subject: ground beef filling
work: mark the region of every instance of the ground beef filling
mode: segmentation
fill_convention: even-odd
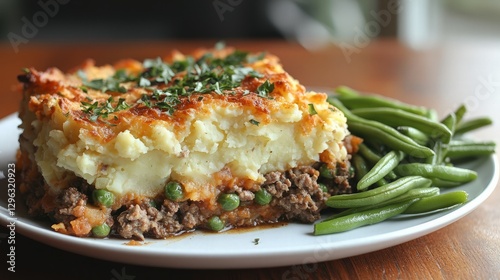
[[[232,211],[227,211],[206,207],[204,202],[194,201],[175,202],[163,197],[152,199],[146,198],[138,202],[133,201],[113,212],[109,211],[105,222],[112,228],[111,235],[116,235],[128,239],[143,240],[147,237],[156,238],[164,238],[197,229],[207,228],[207,220],[214,215],[219,216],[225,223],[227,227],[235,227],[252,226],[283,221],[293,221],[311,223],[319,219],[321,210],[325,208],[325,201],[332,195],[350,193],[351,189],[349,182],[351,178],[349,160],[336,167],[334,178],[326,180],[320,177],[317,169],[311,166],[302,166],[283,172],[270,172],[263,177],[267,180],[260,186],[272,195],[272,201],[266,205],[259,205],[253,202],[255,196],[253,192],[236,187],[232,190],[240,197],[240,206]],[[64,190],[57,197],[52,212],[47,214],[55,221],[69,226],[71,221],[75,219],[75,211],[91,202],[88,198],[94,188],[84,182],[78,182],[75,186]],[[32,199],[27,199],[28,206],[35,213],[41,213],[36,209],[39,205]]]

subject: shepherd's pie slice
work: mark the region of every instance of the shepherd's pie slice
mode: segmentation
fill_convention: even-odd
[[[90,60],[68,74],[54,68],[42,72],[31,68],[18,78],[24,85],[20,116],[22,120],[18,163],[22,176],[20,190],[24,194],[31,214],[48,217],[54,222],[52,228],[61,233],[79,236],[117,236],[142,240],[146,237],[161,238],[200,228],[218,231],[225,228],[288,221],[312,222],[318,219],[325,200],[332,195],[349,192],[349,138],[344,115],[326,101],[327,94],[308,91],[284,70],[275,56],[264,53],[249,53],[229,48],[196,51],[188,56],[175,51],[169,57],[138,61],[127,59],[113,65],[97,66]],[[319,176],[319,168],[326,168],[336,175],[333,179]]]

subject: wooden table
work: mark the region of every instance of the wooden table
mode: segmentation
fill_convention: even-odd
[[[257,269],[221,270],[184,270],[144,267],[100,260],[69,253],[18,235],[16,242],[16,274],[8,272],[6,262],[7,246],[5,238],[0,239],[0,279],[157,279],[161,277],[210,279],[336,279],[500,279],[500,188],[498,188],[479,208],[460,220],[431,234],[394,247],[358,256],[319,263],[313,266],[313,271],[299,264],[295,266]],[[500,45],[449,45],[422,51],[409,50],[394,40],[373,42],[349,55],[334,45],[315,51],[308,51],[297,45],[281,41],[228,41],[229,45],[248,50],[266,50],[278,55],[287,70],[305,85],[330,88],[340,85],[348,85],[359,90],[375,92],[408,102],[436,108],[442,117],[463,102],[470,106],[469,117],[487,115],[494,119],[494,126],[478,131],[475,136],[479,139],[500,141],[498,133],[500,126]],[[186,42],[136,42],[97,44],[47,44],[29,43],[21,46],[17,55],[8,43],[0,46],[0,118],[17,111],[20,94],[12,91],[16,86],[16,77],[24,66],[33,66],[39,69],[55,66],[67,70],[88,58],[94,58],[98,64],[111,63],[121,58],[132,57],[140,60],[165,54],[175,48],[188,51],[200,46],[212,47],[213,41],[190,41]],[[4,237],[9,231],[1,226],[0,232]]]

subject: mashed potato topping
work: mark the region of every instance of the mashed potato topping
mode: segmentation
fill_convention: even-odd
[[[248,54],[235,66],[231,66],[233,83],[230,87],[224,87],[222,80],[210,85],[198,81],[184,87],[189,93],[171,93],[168,86],[179,88],[179,81],[188,75],[198,75],[216,59],[222,60],[235,53],[233,49],[201,50],[190,57],[176,52],[170,58],[142,63],[132,60],[121,61],[115,65],[98,67],[89,61],[74,73],[64,74],[55,68],[41,73],[31,68],[31,79],[36,81],[36,88],[30,89],[31,94],[26,114],[31,114],[32,123],[23,123],[25,141],[33,143],[35,148],[34,159],[51,191],[58,193],[75,177],[80,177],[97,189],[107,189],[119,197],[132,193],[144,196],[154,196],[161,192],[168,181],[174,180],[183,184],[187,199],[196,200],[212,199],[221,186],[239,185],[247,189],[254,189],[265,181],[263,175],[273,171],[284,171],[298,166],[310,165],[323,159],[344,161],[348,155],[341,142],[347,134],[346,120],[342,113],[326,101],[326,94],[308,91],[283,70],[276,57],[269,54]],[[145,74],[152,69],[168,66],[173,69],[175,65],[192,61],[194,67],[157,75]],[[209,53],[213,60],[196,66]],[[241,75],[239,80],[233,76]]]

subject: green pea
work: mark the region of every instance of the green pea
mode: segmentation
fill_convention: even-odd
[[[92,228],[92,232],[95,237],[103,238],[109,235],[110,231],[110,227],[105,223],[102,224],[98,226],[96,226]]]
[[[221,205],[221,206],[224,210],[229,211],[236,209],[239,205],[240,204],[240,200],[238,195],[233,193],[224,193],[226,194],[221,194],[218,199],[218,201]]]
[[[321,183],[318,183],[319,188],[323,191],[321,192],[328,193],[328,188],[325,184]]]
[[[327,164],[322,164],[319,169],[320,175],[321,176],[325,178],[330,178],[330,179],[335,177],[335,170],[329,169]]]
[[[264,189],[261,189],[255,193],[255,202],[260,205],[266,205],[270,203],[272,199],[272,195]]]
[[[155,201],[154,200],[150,200],[149,203],[150,206],[156,208],[157,208],[157,205]]]
[[[218,231],[222,230],[225,226],[224,222],[217,216],[213,216],[208,219],[207,224],[209,229],[214,231]]]
[[[94,203],[97,205],[101,205],[107,207],[109,207],[113,205],[114,203],[114,198],[115,200],[114,194],[106,190],[100,189],[96,190],[94,190],[92,194]]]
[[[355,173],[355,168],[353,166],[349,166],[348,173],[349,171],[349,176],[350,178],[354,177]]]
[[[171,199],[169,200],[177,201],[183,198],[184,195],[183,190],[181,184],[175,181],[169,181],[165,187],[165,194],[166,198]]]

